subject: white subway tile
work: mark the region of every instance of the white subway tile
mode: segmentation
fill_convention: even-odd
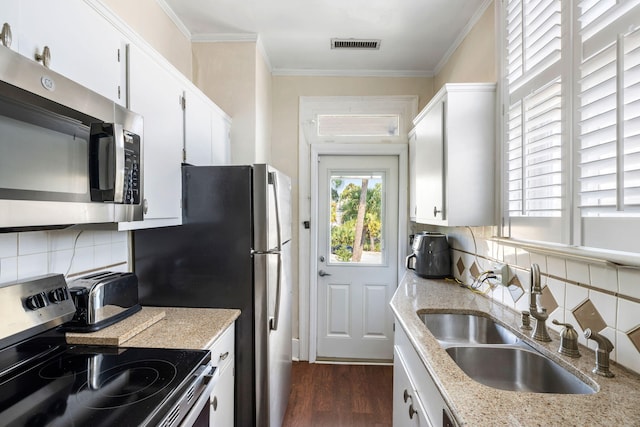
[[[511,265],[517,266],[516,251],[517,250],[513,247],[509,246],[503,246],[503,261],[508,264]],[[518,266],[521,267],[527,267],[525,266]]]
[[[49,272],[59,274],[66,274],[69,269],[73,251],[72,249],[68,249],[64,250],[60,250],[49,252]]]
[[[112,232],[110,231],[95,231],[94,234],[94,245],[99,245],[110,244],[112,240]]]
[[[81,248],[92,247],[94,244],[94,232],[89,230],[83,230],[74,236],[74,243],[76,248]]]
[[[128,242],[128,240],[129,232],[125,231],[115,231],[113,232],[112,233],[112,242]]]
[[[35,232],[27,232],[19,233],[18,238],[18,256],[45,253],[48,251],[48,236],[46,232],[42,231]]]
[[[590,285],[602,289],[608,290],[614,292],[618,292],[618,274],[617,269],[605,266],[591,264],[589,265],[590,277]]]
[[[640,374],[640,354],[627,335],[619,331],[617,333],[617,350],[616,359],[618,363]]]
[[[530,252],[530,264],[538,264],[540,268],[540,271],[546,273],[547,271],[547,257],[544,255],[532,252],[531,254]]]
[[[618,298],[618,303],[617,324],[616,329],[624,333],[627,333],[640,326],[640,304],[635,302],[630,301]]]
[[[617,319],[617,298],[614,296],[591,290],[589,292],[589,298],[592,302],[606,323],[608,327],[616,327]]]
[[[54,251],[72,249],[76,235],[78,234],[78,231],[61,230],[59,231],[54,231],[48,232],[48,251]]]
[[[46,253],[39,253],[21,256],[18,257],[18,279],[23,279],[43,275],[48,273],[48,254]]]
[[[86,271],[94,268],[94,247],[81,247],[75,249],[75,254],[73,257],[72,266],[71,264],[70,274],[75,273]]]
[[[2,233],[0,236],[0,258],[12,257],[16,257],[18,254],[18,243],[17,233]]]
[[[516,264],[521,267],[525,268],[529,268],[532,262],[531,263],[531,258],[530,253],[526,250],[520,248],[516,248]]]
[[[551,291],[556,301],[560,307],[566,307],[566,298],[565,296],[566,292],[565,287],[566,289],[566,282],[552,278],[547,278],[547,285]]]
[[[101,245],[96,245],[94,248],[94,264],[93,268],[97,268],[104,267],[108,266],[112,264],[112,244],[103,244]]]
[[[563,258],[548,256],[547,259],[547,273],[555,276],[561,278],[566,279],[567,275],[566,260]]]
[[[128,262],[128,257],[129,253],[127,244],[123,242],[124,243],[115,243],[111,245],[111,263],[114,264],[124,262]]]
[[[567,275],[567,279],[578,282],[584,284],[590,284],[590,278],[588,264],[572,260],[567,260],[566,263]]]
[[[18,268],[17,257],[9,257],[0,259],[0,283],[4,283],[13,282],[17,280],[18,276]]]
[[[636,269],[620,268],[618,272],[619,292],[624,295],[625,295],[640,299],[640,270]]]
[[[568,283],[567,282],[565,289],[565,308],[571,311],[588,299],[589,293],[588,289],[584,288]]]

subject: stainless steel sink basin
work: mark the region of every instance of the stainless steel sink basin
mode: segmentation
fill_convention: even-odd
[[[570,372],[541,354],[523,347],[497,347],[475,346],[473,347],[450,347],[445,350],[463,371],[471,378],[485,385],[504,390],[524,392],[570,394],[592,394],[596,391]]]
[[[420,314],[419,317],[429,330],[441,343],[445,347],[450,345],[465,344],[514,344],[519,341],[518,337],[507,329],[488,318],[470,314],[444,313],[429,313],[427,314]]]

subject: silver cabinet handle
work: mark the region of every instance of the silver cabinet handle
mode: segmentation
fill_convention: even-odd
[[[220,360],[225,360],[229,355],[229,351],[226,351],[228,352],[222,353],[220,354],[219,359]]]
[[[319,270],[318,274],[322,277],[326,276],[330,276],[331,274],[326,272],[323,270]]]
[[[442,212],[440,209],[439,211],[435,205],[434,207],[434,211],[433,209],[434,217],[438,216],[437,215],[437,214]]]
[[[406,388],[404,391],[403,397],[405,404],[407,401],[411,396],[408,392]]]
[[[43,50],[41,54],[36,52],[34,57],[36,61],[41,62],[44,66],[45,68],[49,68],[51,59],[51,54],[50,49],[48,46],[44,46]]]
[[[6,47],[10,48],[12,41],[12,35],[11,28],[9,24],[5,22],[2,27],[2,29],[0,33],[0,42]]]

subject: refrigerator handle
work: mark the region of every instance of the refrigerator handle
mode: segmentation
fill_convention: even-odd
[[[278,185],[277,178],[277,174],[274,172],[269,172],[268,176],[269,182],[273,187],[274,203],[275,213],[276,217],[277,239],[277,249],[278,251],[282,249],[282,240],[281,225],[279,203]]]
[[[273,331],[277,330],[279,321],[280,311],[281,290],[282,276],[281,272],[282,268],[282,254],[279,252],[277,252],[277,273],[276,290],[275,301],[274,314],[269,320],[269,328]]]

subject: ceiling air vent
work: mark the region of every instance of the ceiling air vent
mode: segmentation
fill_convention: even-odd
[[[381,40],[377,39],[357,39],[351,38],[347,39],[331,38],[331,49],[356,49],[375,50],[379,50]]]

